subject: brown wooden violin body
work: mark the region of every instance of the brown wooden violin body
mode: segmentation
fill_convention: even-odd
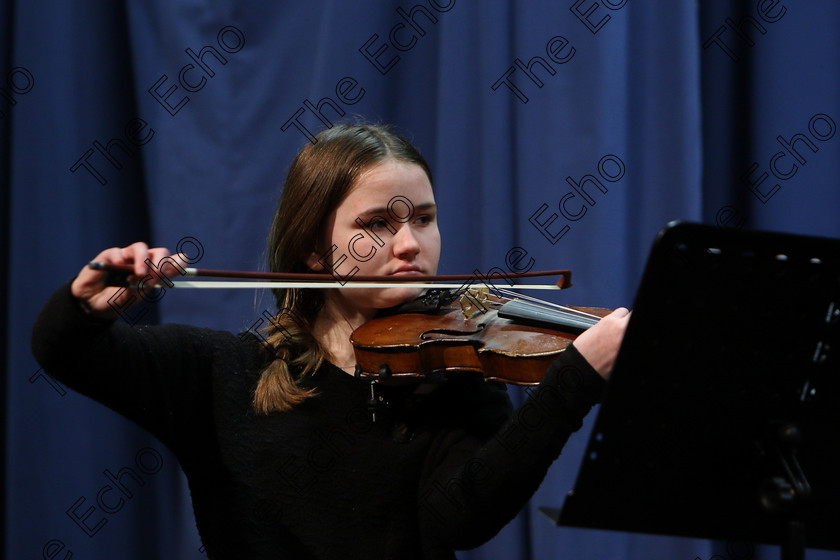
[[[523,320],[503,317],[505,304],[492,298],[477,305],[451,304],[427,311],[403,313],[372,319],[354,331],[351,337],[360,374],[378,377],[383,382],[416,381],[434,374],[456,371],[477,372],[486,379],[521,385],[536,385],[543,379],[546,369],[583,330],[611,311],[603,308],[579,307],[565,308],[564,314],[571,314],[576,318],[570,323],[554,323],[554,319],[523,322]],[[589,316],[587,326],[579,323],[584,314]]]

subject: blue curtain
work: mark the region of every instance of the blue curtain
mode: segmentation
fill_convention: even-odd
[[[0,12],[1,241],[5,329],[1,344],[4,366],[4,549],[6,558],[204,558],[182,473],[163,445],[101,405],[68,390],[39,369],[28,349],[34,317],[48,296],[100,250],[141,240],[187,251],[199,267],[264,270],[264,238],[290,161],[314,132],[354,117],[394,124],[414,141],[432,164],[444,243],[440,272],[570,268],[576,287],[553,298],[562,303],[608,307],[631,306],[652,239],[670,219],[700,221],[726,228],[752,228],[840,237],[839,76],[840,5],[830,0],[797,3],[778,1],[484,0],[237,2],[231,0],[26,2],[6,0]],[[527,508],[495,538],[479,549],[459,553],[460,559],[686,559],[775,557],[776,548],[556,527],[538,513],[538,506],[559,506],[573,484],[596,410],[570,443]],[[168,292],[155,304],[145,302],[122,317],[129,322],[178,322],[241,331],[253,326],[272,299],[249,292]],[[139,480],[118,510],[108,514],[97,502],[97,492],[113,478],[129,472]],[[813,552],[808,558],[837,558],[837,553]]]

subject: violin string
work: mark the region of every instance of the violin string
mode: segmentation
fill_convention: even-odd
[[[571,317],[589,323],[589,326],[593,326],[599,322],[601,317],[581,311],[528,296],[522,295],[507,289],[499,288],[494,289],[500,293],[513,295],[515,297],[495,296],[507,303],[517,301],[520,305],[533,307],[536,311],[551,312],[555,313],[555,320],[567,319]],[[469,290],[457,290],[456,292],[464,293]]]
[[[563,313],[572,315],[596,321],[599,321],[601,317],[551,302],[546,301],[530,296],[523,294],[518,294],[510,290],[499,288],[497,290],[498,292],[508,294],[512,294],[516,297],[511,298],[522,300],[538,307],[553,308]]]
[[[509,289],[494,287],[491,291],[495,291],[504,294],[509,294],[509,297],[503,296],[496,296],[507,302],[518,300],[524,300],[539,307],[549,307],[572,314],[588,318],[598,318],[597,316],[576,310],[557,304],[515,292]],[[469,289],[460,290],[462,294],[470,290]],[[459,290],[454,290],[457,294]]]

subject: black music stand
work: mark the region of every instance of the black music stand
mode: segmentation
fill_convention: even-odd
[[[649,257],[628,328],[575,485],[560,509],[540,508],[558,525],[781,545],[783,560],[804,558],[805,546],[840,551],[840,359],[840,240],[762,232],[726,231],[710,226],[674,222],[659,233]]]

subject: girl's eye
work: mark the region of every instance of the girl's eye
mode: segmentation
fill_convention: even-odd
[[[415,220],[418,224],[422,225],[426,225],[432,222],[432,216],[428,215],[421,215]]]
[[[368,224],[371,229],[376,230],[380,230],[387,227],[386,221],[382,218],[376,218]]]

